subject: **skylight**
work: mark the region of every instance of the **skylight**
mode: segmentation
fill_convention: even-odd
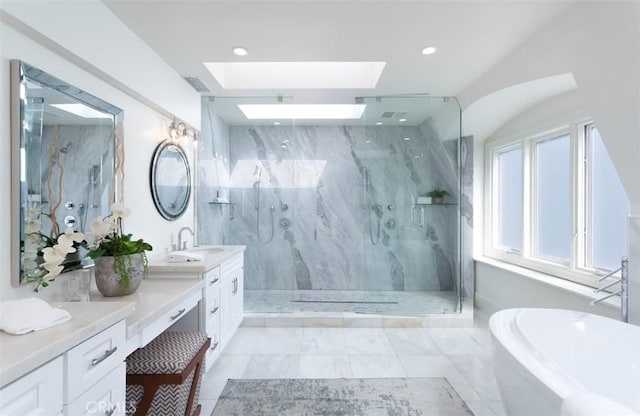
[[[206,62],[204,64],[224,89],[342,89],[375,88],[387,62],[226,62],[222,63]]]
[[[248,119],[317,119],[360,119],[366,106],[365,104],[239,104],[238,107]]]

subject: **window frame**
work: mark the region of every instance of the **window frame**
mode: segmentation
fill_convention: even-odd
[[[485,256],[592,287],[596,285],[596,276],[605,270],[587,267],[588,229],[588,198],[590,194],[587,188],[588,180],[587,127],[595,124],[590,118],[580,118],[567,123],[560,123],[534,134],[531,130],[485,142],[484,220],[485,224],[484,247],[483,252]],[[570,205],[571,243],[569,260],[553,258],[535,253],[536,215],[536,145],[539,143],[569,134],[570,146],[570,183],[571,201]],[[499,231],[498,210],[498,190],[499,170],[498,155],[514,148],[522,148],[522,180],[523,234],[522,251],[504,250],[496,245]]]

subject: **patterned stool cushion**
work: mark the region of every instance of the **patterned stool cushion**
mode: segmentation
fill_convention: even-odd
[[[158,377],[166,378],[181,374],[193,360],[198,359],[202,362],[204,351],[197,357],[198,353],[209,340],[205,333],[191,332],[166,332],[160,335],[146,346],[137,350],[127,358],[127,375],[138,380],[134,383],[127,381],[126,399],[136,410],[141,403],[146,389],[142,384],[155,379],[157,384]],[[168,383],[164,380],[154,395],[146,415],[164,416],[169,415],[186,415],[189,401],[189,394],[193,384],[196,383],[193,404],[190,414],[195,414],[199,396],[200,384],[202,374],[200,362],[200,367],[194,367],[181,384]],[[195,380],[196,368],[198,368],[198,378]],[[136,414],[142,414],[138,410]]]
[[[126,359],[127,367],[127,374],[179,374],[184,370],[207,340],[206,334],[198,332],[164,332],[152,341],[146,346],[135,351]]]

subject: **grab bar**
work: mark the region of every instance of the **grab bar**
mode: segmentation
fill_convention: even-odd
[[[621,300],[621,321],[628,323],[628,257],[621,257],[621,267],[599,278],[596,282],[600,282],[607,278],[612,276],[620,270],[621,279],[617,279],[595,290],[594,293],[599,293],[619,283],[620,283],[620,290],[609,294],[601,298],[590,301],[590,305],[592,306],[610,298],[616,296],[620,296]]]

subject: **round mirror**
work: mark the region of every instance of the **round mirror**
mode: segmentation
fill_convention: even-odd
[[[162,217],[168,220],[172,221],[182,216],[188,207],[191,189],[191,178],[189,164],[187,157],[183,149],[175,143],[167,140],[159,144],[154,153],[150,173],[151,191],[155,205]]]

